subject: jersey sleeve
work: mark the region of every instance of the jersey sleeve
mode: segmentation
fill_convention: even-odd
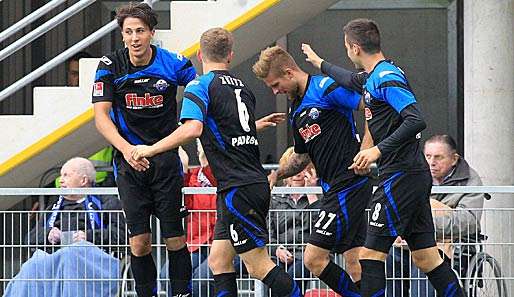
[[[352,110],[358,110],[361,94],[355,91],[353,91],[338,85],[337,83],[332,80],[331,84],[324,90],[323,96],[329,103],[337,107],[346,108]]]
[[[199,79],[197,79],[190,82],[186,87],[184,91],[184,95],[182,103],[182,107],[180,117],[181,122],[192,119],[197,120],[204,122],[206,118],[209,101],[208,89],[208,85],[203,84]]]
[[[114,86],[113,82],[114,78],[113,64],[112,60],[105,56],[100,59],[95,75],[92,93],[92,103],[101,102],[113,102]]]
[[[410,87],[404,77],[401,75],[391,71],[390,71],[381,78],[378,88],[378,92],[383,99],[388,103],[399,113],[406,107],[416,102],[415,97]],[[386,71],[379,73],[380,75]]]
[[[322,61],[321,66],[321,71],[333,79],[340,85],[344,87],[362,94],[363,90],[363,85],[365,84],[367,77],[367,73],[361,72],[356,73],[345,69],[341,67],[334,65],[326,61]]]
[[[300,134],[296,126],[296,125],[293,124],[293,130],[294,148],[294,152],[298,154],[303,154],[308,153],[308,151],[306,146],[304,140]]]
[[[178,85],[185,86],[192,81],[197,77],[196,71],[191,61],[183,56],[182,60],[184,62],[180,64],[177,70],[177,81]]]

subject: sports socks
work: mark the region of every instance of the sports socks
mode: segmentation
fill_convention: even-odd
[[[131,269],[133,276],[135,280],[136,288],[136,292],[139,297],[148,297],[157,296],[156,291],[156,285],[157,273],[154,261],[151,253],[143,256],[138,257],[132,254],[131,255]]]
[[[302,296],[299,288],[297,284],[282,268],[276,266],[271,270],[269,271],[262,281],[265,284],[271,289],[271,297],[300,297]]]
[[[365,259],[359,261],[361,265],[362,270],[361,289],[361,297],[381,297],[385,296],[385,287],[386,283],[385,276],[385,263],[382,261]]]
[[[318,278],[329,286],[333,290],[338,293],[342,296],[355,297],[360,297],[359,288],[352,280],[350,276],[339,266],[334,263],[335,262],[330,261]]]
[[[176,251],[172,251],[168,250],[169,274],[172,296],[182,297],[191,296],[192,290],[192,285],[191,281],[192,277],[192,267],[191,263],[190,254],[185,245],[182,249]]]
[[[237,293],[236,272],[231,272],[229,273],[224,273],[216,275],[213,275],[214,280],[215,284],[215,297],[237,297]]]
[[[437,292],[437,295],[443,297],[456,297],[465,296],[463,291],[459,283],[457,276],[450,266],[447,261],[442,261],[444,262],[431,271],[426,274],[430,282],[433,286]]]

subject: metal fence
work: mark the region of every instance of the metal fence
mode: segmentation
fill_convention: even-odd
[[[0,211],[2,234],[0,238],[0,294],[7,296],[53,296],[49,292],[61,291],[60,296],[136,296],[130,269],[128,238],[121,210],[94,211],[102,225],[93,232],[90,226],[93,222],[88,211],[62,211],[58,217],[60,230],[64,231],[59,242],[51,243],[48,236],[51,225],[53,211]],[[481,214],[481,221],[469,222],[446,231],[444,226],[452,225],[454,216],[471,209],[456,209],[440,213],[436,235],[440,247],[449,258],[465,289],[468,296],[509,296],[514,286],[514,233],[513,228],[514,208],[484,208],[472,210]],[[317,214],[317,209],[287,210],[271,209],[269,213],[269,250],[272,257],[279,246],[289,250],[294,257],[291,263],[283,263],[274,257],[276,262],[293,275],[307,295],[332,294],[327,287],[308,272],[301,263],[301,256]],[[436,297],[424,275],[414,267],[406,244],[398,241],[391,250],[386,266],[388,296]],[[213,279],[207,265],[206,256],[209,251],[209,242],[189,244],[194,251],[191,259],[199,263],[193,274],[193,287],[195,296],[213,296]],[[153,240],[153,255],[157,266],[160,296],[167,296],[168,288],[166,247],[160,237],[159,223],[152,219]],[[191,215],[184,220],[189,234],[194,229],[212,240],[212,229],[207,228],[215,222],[216,210],[191,210]],[[242,264],[236,258],[235,265],[238,276],[239,296],[266,296],[267,292],[261,282],[250,278]],[[56,189],[0,189],[0,195],[33,194],[48,194],[92,192],[99,194],[116,194],[116,188],[90,190]],[[275,195],[287,195],[293,193],[321,193],[320,188],[274,188]],[[216,190],[212,188],[184,188],[184,194],[212,194]],[[280,228],[286,228],[295,235],[285,240],[280,238]],[[487,192],[514,192],[511,187],[501,188],[488,188]],[[342,255],[333,254],[333,260],[344,267]],[[461,188],[460,191],[485,192],[484,188]],[[279,227],[278,221],[286,222]]]

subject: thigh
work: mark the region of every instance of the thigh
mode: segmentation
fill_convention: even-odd
[[[268,241],[268,234],[266,218],[269,208],[270,198],[270,194],[268,185],[264,183],[235,187],[219,193],[217,199],[217,220],[215,228],[215,239],[222,240],[230,240],[236,252],[239,254],[258,248],[264,247]]]
[[[153,198],[146,183],[146,176],[142,173],[137,172],[133,169],[123,160],[117,159],[115,162],[116,166],[117,176],[116,180],[120,199],[128,229],[129,237],[151,232],[150,223],[150,217],[153,211]]]
[[[308,240],[310,244],[329,250],[341,253],[349,249],[363,245],[366,231],[366,221],[365,210],[371,195],[371,187],[366,178],[359,177],[348,181],[346,185],[339,187],[340,190],[333,191],[328,193],[322,198],[319,215],[313,227],[313,232]]]
[[[168,152],[157,156],[153,158],[151,163],[152,169],[152,175],[150,181],[151,193],[154,198],[153,205],[153,212],[160,221],[162,236],[166,238],[176,237],[184,235],[183,226],[181,220],[187,213],[182,208],[182,198],[183,176],[180,175],[179,160],[174,152]]]
[[[414,230],[417,232],[423,231],[423,229],[413,229],[418,219],[418,216],[423,209],[430,209],[429,198],[431,187],[431,178],[429,172],[424,172],[408,173],[401,171],[388,175],[382,180],[374,194],[370,204],[371,208],[369,218],[368,233],[380,236],[399,236],[406,237]],[[433,225],[430,230],[425,231],[433,230]]]

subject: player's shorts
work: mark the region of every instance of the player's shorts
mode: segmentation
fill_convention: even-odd
[[[237,254],[240,254],[249,251],[255,248],[265,247],[268,242],[268,232],[266,219],[269,209],[270,201],[271,197],[268,183],[258,183],[235,187],[219,192],[217,196],[217,220],[215,226],[214,240],[230,240]]]
[[[338,253],[342,253],[355,247],[363,246],[366,238],[366,215],[365,211],[372,194],[372,188],[368,181],[368,177],[355,176],[344,184],[328,191],[320,201],[321,205],[319,214],[314,224],[312,232],[309,238],[308,243],[327,250],[331,250]]]
[[[400,171],[384,176],[373,196],[370,206],[369,221],[365,247],[387,253],[397,236],[400,236],[406,240],[411,250],[417,250],[430,247],[435,246],[435,233],[430,204],[430,196],[432,184],[432,179],[429,171],[413,172],[406,172]]]
[[[153,213],[160,221],[161,231],[163,238],[170,238],[184,235],[183,225],[181,220],[184,215],[183,208],[181,212],[182,200],[181,189],[183,185],[182,166],[179,158],[176,152],[171,151],[159,154],[149,159],[150,163],[150,168],[143,172],[139,172],[132,168],[126,161],[120,153],[117,153],[114,159],[115,174],[120,198],[127,224],[130,237],[151,232],[150,221],[150,217]]]

